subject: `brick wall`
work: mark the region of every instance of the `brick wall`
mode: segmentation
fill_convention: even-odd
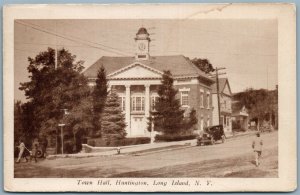
[[[180,101],[181,96],[181,92],[179,90],[185,88],[190,89],[189,92],[189,108],[186,109],[190,109],[194,108],[196,110],[196,114],[198,119],[197,129],[201,129],[201,120],[203,120],[203,126],[204,126],[208,125],[207,124],[208,119],[211,126],[212,124],[212,110],[213,110],[211,90],[206,87],[202,86],[199,84],[187,84],[183,85],[174,85],[174,88],[178,90],[177,96],[177,97]],[[204,98],[204,107],[200,107],[200,89],[203,90]],[[207,109],[207,100],[206,95],[208,91],[209,93],[209,109]]]

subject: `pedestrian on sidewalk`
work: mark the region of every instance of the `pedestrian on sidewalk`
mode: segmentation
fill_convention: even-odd
[[[255,154],[255,160],[256,166],[259,166],[260,164],[260,159],[262,154],[262,150],[263,142],[262,138],[260,137],[260,133],[258,132],[257,131],[256,136],[252,143],[252,147]]]
[[[19,150],[19,153],[18,158],[16,162],[16,163],[20,163],[21,159],[24,158],[25,158],[26,162],[28,162],[28,160],[25,153],[25,148],[26,148],[24,143],[22,139],[20,139],[19,144],[19,146],[17,146]]]
[[[37,164],[37,156],[38,146],[39,144],[37,139],[34,139],[33,143],[32,144],[32,149],[30,153],[31,154],[30,156],[30,160],[31,162],[33,158]]]
[[[47,150],[48,141],[45,135],[41,138],[41,143],[40,143],[43,156],[41,157],[46,158],[47,154],[46,152]]]

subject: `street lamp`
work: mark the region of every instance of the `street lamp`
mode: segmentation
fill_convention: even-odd
[[[64,138],[63,127],[66,125],[63,123],[58,124],[59,127],[61,127],[61,149],[63,155]],[[64,115],[62,116],[67,115],[69,114],[67,109],[61,109],[61,112],[62,110]]]

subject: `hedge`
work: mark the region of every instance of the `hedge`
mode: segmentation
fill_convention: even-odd
[[[149,137],[136,137],[134,138],[125,138],[121,139],[113,138],[92,138],[88,139],[87,144],[91,146],[98,147],[108,147],[125,146],[131,145],[146,144],[151,142],[149,141],[151,141]]]
[[[155,137],[155,141],[176,141],[189,140],[194,139],[198,136],[196,134],[184,135],[178,135],[174,134],[176,135],[160,134],[162,135],[158,134]]]

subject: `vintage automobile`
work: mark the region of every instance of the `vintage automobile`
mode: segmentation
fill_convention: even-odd
[[[221,140],[223,144],[225,141],[225,135],[224,130],[222,125],[218,125],[216,126],[210,126],[205,128],[203,133],[200,134],[197,138],[197,144],[198,146],[210,144],[212,145],[216,143],[214,142]]]
[[[259,131],[263,133],[264,132],[270,132],[274,131],[274,127],[270,124],[264,124],[259,127]]]

